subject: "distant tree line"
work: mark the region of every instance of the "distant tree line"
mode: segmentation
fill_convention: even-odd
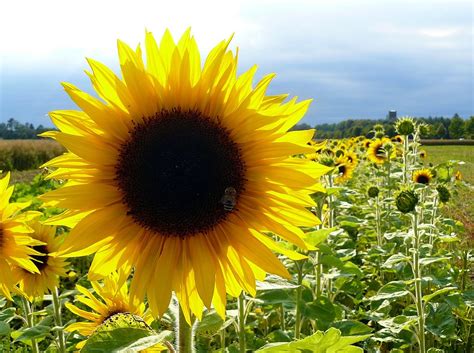
[[[6,122],[0,122],[0,139],[39,139],[38,134],[46,131],[51,130],[51,128],[47,128],[42,125],[41,124],[35,127],[32,123],[21,123],[13,118],[11,118]]]
[[[386,134],[391,137],[397,135],[394,126],[394,120],[387,119],[374,120],[368,119],[362,119],[358,120],[354,119],[345,120],[338,123],[328,124],[328,123],[311,126],[305,123],[296,125],[292,130],[300,130],[314,128],[316,129],[316,138],[324,139],[329,138],[343,138],[359,136],[364,136],[371,137],[374,124],[380,124],[384,126]],[[428,132],[422,137],[428,139],[474,139],[474,115],[467,119],[463,119],[456,113],[452,118],[440,117],[418,117],[417,120],[425,122],[428,126]]]

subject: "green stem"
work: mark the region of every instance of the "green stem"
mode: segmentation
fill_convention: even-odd
[[[180,305],[179,308],[178,331],[178,343],[177,352],[182,353],[193,353],[193,342],[192,327],[188,324]]]
[[[284,303],[281,303],[279,309],[280,309],[281,325],[281,330],[284,331],[286,330],[285,319],[285,310],[283,304]]]
[[[408,157],[408,135],[405,135],[404,137],[404,141],[403,160],[403,183],[406,184],[407,182],[407,176],[408,160],[407,155]]]
[[[22,296],[21,298],[23,305],[25,318],[27,322],[27,326],[30,328],[35,326],[34,325],[33,312],[27,299]],[[37,343],[35,339],[31,339],[32,348],[32,352],[35,353],[39,353],[39,348]]]
[[[304,260],[302,261],[295,261],[296,266],[297,270],[297,282],[298,286],[296,290],[296,304],[295,325],[295,339],[299,339],[300,337],[301,323],[301,306],[302,288],[303,274],[303,270]]]
[[[418,229],[418,217],[417,212],[415,209],[413,220],[414,241],[413,252],[413,272],[415,283],[415,290],[416,306],[418,318],[418,327],[419,349],[419,353],[426,353],[425,340],[425,322],[424,309],[422,299],[421,273],[421,269],[419,259],[420,243],[420,239]]]
[[[433,206],[431,218],[431,225],[434,226],[436,222],[436,214],[438,206],[438,197],[436,196],[434,196],[433,202]],[[434,229],[430,228],[430,233],[429,242],[432,247],[431,250],[432,253],[434,249],[433,250],[434,243],[433,230]]]
[[[52,292],[53,303],[54,315],[54,321],[57,328],[57,337],[59,348],[59,352],[61,353],[65,353],[66,351],[66,343],[63,326],[62,324],[61,313],[61,304],[59,299],[58,290],[56,286]]]
[[[334,226],[334,209],[333,205],[334,201],[334,197],[331,191],[331,196],[330,194],[328,199],[329,217],[329,228],[335,227]],[[328,176],[330,189],[331,188],[333,187],[333,179],[332,174],[329,174]]]
[[[380,202],[378,194],[375,199],[375,206],[376,216],[376,230],[378,246],[381,247],[382,245],[382,234],[381,225],[381,221]]]
[[[321,251],[318,249],[316,252],[316,297],[318,298],[321,296],[322,292],[322,285],[321,281],[322,277],[322,270],[321,255]]]
[[[240,353],[244,353],[246,352],[246,348],[245,327],[245,301],[244,294],[243,292],[239,295],[238,300],[238,304],[239,320],[238,325],[239,323],[239,351]]]

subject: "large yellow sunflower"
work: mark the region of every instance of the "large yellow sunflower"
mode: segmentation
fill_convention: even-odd
[[[21,269],[34,273],[38,273],[38,269],[33,262],[31,256],[37,256],[42,254],[30,247],[35,246],[39,246],[44,243],[31,238],[30,234],[33,230],[24,223],[41,215],[37,212],[28,212],[20,213],[20,211],[29,206],[29,202],[25,203],[8,203],[13,191],[13,186],[8,187],[10,175],[8,172],[5,177],[0,180],[0,291],[6,297],[11,300],[11,290],[16,290],[16,286],[21,274]]]
[[[70,179],[64,187],[46,194],[43,199],[70,210],[50,222],[54,224],[76,225],[63,244],[62,253],[80,257],[97,251],[90,272],[90,279],[99,278],[124,265],[136,268],[130,292],[142,299],[146,294],[152,311],[159,316],[166,311],[173,290],[177,296],[188,322],[192,311],[200,319],[204,307],[214,306],[221,316],[225,315],[226,292],[235,297],[243,290],[254,295],[256,279],[263,280],[267,272],[289,278],[289,273],[271,250],[296,258],[302,256],[280,245],[265,232],[270,231],[301,248],[305,248],[304,235],[298,226],[312,227],[320,222],[307,208],[315,205],[309,194],[320,188],[319,179],[329,169],[309,160],[290,156],[314,152],[308,144],[314,134],[314,130],[286,132],[305,115],[310,101],[297,102],[295,98],[285,102],[286,95],[266,96],[265,92],[274,75],[266,76],[252,88],[256,66],[237,77],[237,55],[228,50],[229,40],[220,42],[210,53],[202,66],[196,42],[188,30],[176,44],[167,30],[158,46],[150,32],[146,34],[146,65],[139,46],[135,51],[119,40],[118,47],[122,80],[102,64],[90,59],[90,79],[102,101],[65,82],[64,88],[82,111],[54,111],[49,115],[61,131],[45,133],[62,144],[70,151],[45,165],[58,168],[51,177]]]
[[[75,300],[92,309],[92,311],[86,311],[70,303],[65,304],[70,311],[78,316],[87,320],[70,324],[66,327],[66,331],[71,332],[77,331],[82,335],[86,337],[90,336],[96,329],[112,316],[118,314],[130,314],[135,315],[144,320],[147,324],[151,324],[153,318],[145,308],[145,304],[134,298],[129,297],[129,290],[126,282],[127,274],[121,270],[118,272],[114,272],[105,278],[102,285],[98,282],[94,281],[91,282],[95,295],[85,287],[76,284],[76,288],[82,295],[75,296]],[[86,342],[86,339],[77,345],[77,348],[82,348]]]
[[[43,225],[37,221],[28,223],[33,230],[31,237],[44,243],[43,245],[37,245],[32,247],[42,255],[33,255],[32,257],[40,273],[32,273],[23,269],[20,273],[20,279],[19,284],[20,288],[31,300],[35,297],[43,296],[48,290],[52,291],[59,284],[59,276],[67,276],[66,269],[67,263],[63,258],[50,256],[50,254],[58,251],[62,237],[56,237],[56,227]]]

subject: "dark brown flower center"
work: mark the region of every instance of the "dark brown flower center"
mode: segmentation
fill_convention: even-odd
[[[421,174],[423,175],[418,175],[417,180],[418,183],[424,184],[428,184],[429,182],[429,177],[426,175],[425,175]]]
[[[32,258],[34,263],[40,272],[47,266],[48,256],[49,258],[47,247],[46,245],[39,245],[31,247],[35,250],[45,255],[32,255],[31,258]]]
[[[232,212],[240,194],[244,190],[245,178],[245,167],[239,147],[232,139],[228,130],[219,123],[217,119],[211,119],[194,110],[164,110],[136,125],[130,133],[129,139],[122,145],[118,162],[116,166],[116,179],[123,196],[122,200],[128,209],[128,213],[137,224],[149,230],[168,236],[184,237],[211,230]]]
[[[340,174],[345,175],[346,171],[346,166],[344,165],[340,165],[338,168],[339,175]]]

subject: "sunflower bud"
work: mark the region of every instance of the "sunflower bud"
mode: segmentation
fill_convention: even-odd
[[[374,124],[373,130],[377,132],[384,132],[384,126],[381,124],[376,124],[375,126]]]
[[[344,155],[344,151],[340,149],[337,149],[335,153],[336,157],[340,157]]]
[[[375,186],[371,186],[368,190],[368,195],[370,198],[374,198],[378,196],[379,192],[379,189]]]
[[[415,125],[413,119],[408,117],[406,117],[398,120],[395,125],[396,130],[398,134],[406,136],[409,135],[413,133],[415,129]]]
[[[396,205],[398,210],[403,213],[408,213],[413,211],[418,202],[418,198],[417,196],[413,191],[409,190],[404,190],[406,191],[402,191],[397,195],[396,200]]]
[[[381,138],[384,137],[384,132],[379,131],[375,133],[375,137],[377,138]]]
[[[439,198],[441,202],[445,203],[449,201],[450,197],[451,196],[449,191],[445,186],[441,185],[439,185],[436,190],[438,191]]]

